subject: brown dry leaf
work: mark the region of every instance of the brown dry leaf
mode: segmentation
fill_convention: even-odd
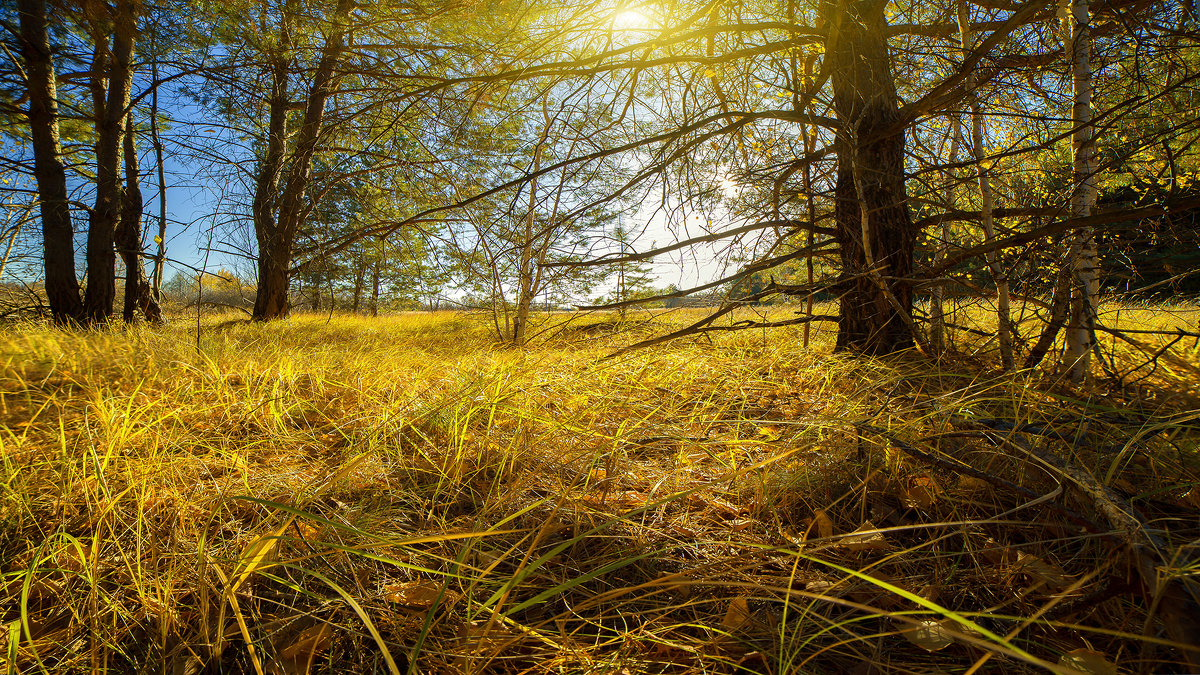
[[[734,532],[740,532],[746,529],[752,525],[754,521],[747,519],[741,519],[727,522],[728,529]]]
[[[904,465],[907,461],[907,456],[905,452],[899,448],[890,446],[885,449],[885,456],[888,464],[898,468]]]
[[[902,630],[901,634],[912,643],[930,652],[935,652],[950,646],[954,641],[953,636],[941,622],[930,620],[925,620],[916,625],[912,625]]]
[[[831,595],[834,597],[840,597],[845,594],[843,591],[847,588],[845,584],[838,584],[825,580],[811,581],[806,583],[805,590],[809,592],[824,595]]]
[[[692,494],[689,500],[692,507],[705,510],[712,510],[717,512],[721,516],[727,518],[737,518],[741,513],[741,509],[726,501],[718,498],[699,494]]]
[[[941,584],[931,584],[924,587],[916,594],[931,602],[936,602],[941,594]]]
[[[984,542],[984,546],[979,550],[979,554],[994,565],[1005,565],[1013,563],[1016,559],[1014,552],[1009,547],[1001,545],[993,539],[989,538]]]
[[[813,523],[819,538],[828,538],[833,536],[834,527],[832,521],[823,509],[819,509],[814,512]]]
[[[1106,656],[1102,653],[1086,649],[1080,648],[1064,654],[1059,661],[1059,665],[1069,669],[1084,673],[1089,673],[1093,675],[1117,675],[1118,671],[1116,665],[1107,660]]]
[[[968,493],[985,491],[990,485],[988,482],[973,476],[964,475],[959,475],[958,484],[958,488]]]
[[[1061,568],[1034,555],[1018,551],[1016,569],[1032,578],[1033,580],[1044,583],[1047,587],[1053,590],[1067,589],[1075,580],[1064,572]]]
[[[588,482],[589,486],[593,486],[597,483],[604,480],[607,476],[607,470],[600,468],[594,468],[589,473]]]
[[[782,432],[781,427],[777,425],[765,424],[767,425],[760,425],[757,430],[758,435],[766,437],[779,437]]]
[[[278,665],[286,675],[306,675],[310,672],[313,661],[322,652],[329,648],[332,642],[332,628],[327,624],[320,624],[310,628],[299,635],[293,643],[279,652],[279,661]]]
[[[525,636],[521,633],[517,632],[498,622],[494,622],[489,626],[487,621],[472,621],[461,626],[458,635],[462,650],[459,657],[456,661],[456,672],[463,672],[462,666],[466,665],[468,656],[493,654],[522,641]]]
[[[750,619],[750,612],[747,599],[740,596],[731,600],[726,612],[722,621],[722,626],[727,630],[732,632],[746,624]]]
[[[643,506],[649,501],[648,497],[639,491],[629,491],[613,492],[606,494],[589,495],[582,498],[583,503],[594,508],[606,506],[612,508],[627,510]]]
[[[302,538],[307,541],[313,541],[319,539],[320,531],[321,530],[308,524],[297,521],[294,525]]]
[[[698,535],[698,531],[682,525],[677,524],[673,524],[667,527],[668,531],[677,536],[690,539],[690,538],[694,538]]]
[[[851,551],[881,550],[888,548],[888,542],[882,533],[872,531],[878,528],[871,522],[867,521],[851,534],[847,535],[839,541],[839,545]]]
[[[429,609],[441,597],[445,605],[452,604],[457,598],[457,594],[447,589],[443,594],[443,584],[432,581],[412,581],[408,582],[390,584],[384,588],[384,596],[387,601],[402,605],[422,609]]]
[[[868,580],[858,580],[848,596],[853,600],[862,604],[870,604],[879,609],[888,610],[897,607],[900,603],[900,596]],[[904,586],[890,575],[880,571],[863,572],[876,580],[892,585],[902,587]]]
[[[925,474],[915,476],[912,482],[905,490],[905,498],[906,506],[928,509],[937,502],[940,489],[932,478]]]

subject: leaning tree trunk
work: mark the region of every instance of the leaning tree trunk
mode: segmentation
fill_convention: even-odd
[[[141,310],[148,321],[156,323],[161,322],[161,312],[143,265],[141,233],[144,208],[139,182],[139,168],[132,126],[127,124],[124,136],[123,145],[125,172],[125,192],[120,221],[116,235],[118,248],[126,270],[123,314],[124,323],[133,323],[137,309]]]
[[[112,312],[115,295],[115,231],[121,215],[123,197],[121,180],[122,140],[127,119],[132,78],[132,55],[135,36],[135,18],[131,0],[117,2],[112,51],[109,58],[107,98],[103,110],[96,110],[97,124],[96,160],[97,164],[96,199],[90,219],[87,246],[87,285],[84,300],[84,316],[87,323],[96,324],[107,322]]]
[[[44,0],[17,0],[21,47],[29,93],[28,117],[34,157],[34,172],[40,205],[44,254],[45,289],[53,320],[61,325],[76,322],[82,318],[83,308],[75,267],[74,233],[71,220],[59,132],[56,84],[48,35],[46,6]]]
[[[825,51],[832,84],[834,109],[841,126],[837,136],[838,174],[835,192],[835,223],[842,265],[837,349],[852,349],[871,354],[893,353],[913,346],[915,336],[911,315],[913,294],[911,281],[916,235],[907,207],[903,158],[904,131],[900,128],[896,94],[887,45],[883,10],[885,3],[875,0],[846,0],[823,5],[828,32]]]
[[[1072,63],[1074,95],[1073,110],[1073,175],[1075,189],[1072,195],[1071,215],[1077,219],[1089,216],[1096,202],[1097,194],[1094,166],[1095,142],[1092,120],[1091,91],[1092,86],[1089,0],[1064,0],[1064,8],[1068,10],[1068,50]],[[1095,339],[1094,332],[1098,290],[1097,267],[1097,248],[1093,228],[1087,227],[1074,232],[1073,247],[1079,251],[1070,261],[1073,277],[1070,312],[1067,329],[1067,344],[1066,357],[1070,365],[1072,381],[1077,384],[1082,382],[1088,370]]]
[[[254,320],[263,321],[287,317],[288,312],[287,294],[294,243],[301,222],[306,214],[305,195],[312,178],[312,162],[323,125],[325,107],[335,87],[335,68],[344,50],[348,15],[354,5],[353,0],[338,0],[333,19],[332,33],[325,42],[314,74],[287,175],[278,199],[278,214],[269,232],[259,231],[259,283],[253,315]],[[256,230],[260,222],[256,219]]]

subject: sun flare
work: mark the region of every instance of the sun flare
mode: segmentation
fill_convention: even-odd
[[[613,28],[619,30],[646,30],[653,27],[652,22],[648,16],[640,11],[632,9],[628,9],[617,12],[613,19]]]

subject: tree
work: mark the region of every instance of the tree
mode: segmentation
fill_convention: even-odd
[[[45,0],[18,0],[18,15],[20,23],[21,51],[25,67],[29,98],[28,121],[34,156],[34,168],[41,213],[45,286],[52,317],[56,323],[64,324],[82,320],[83,306],[74,264],[74,235],[69,206],[65,170],[59,136],[58,103],[55,72],[50,47]]]
[[[114,9],[90,17],[95,49],[91,72],[96,133],[96,171],[95,202],[90,214],[87,245],[88,280],[84,300],[84,316],[87,323],[100,324],[107,322],[112,313],[115,294],[115,234],[123,210],[125,195],[121,179],[123,144],[128,117],[133,70],[133,56],[138,8],[133,0],[118,0]],[[112,47],[108,48],[105,30],[112,30]]]
[[[261,321],[286,317],[288,313],[288,289],[296,234],[311,205],[305,201],[312,175],[312,163],[323,127],[326,105],[336,85],[335,70],[344,50],[349,16],[354,3],[350,0],[338,0],[304,99],[304,112],[293,146],[289,148],[287,119],[291,104],[289,89],[293,78],[292,30],[296,17],[292,16],[290,3],[282,6],[279,18],[278,46],[269,56],[271,67],[271,92],[268,107],[269,119],[265,152],[258,167],[252,208],[254,228],[258,244],[258,287],[253,314],[253,319]]]
[[[1095,133],[1093,124],[1090,14],[1088,0],[1062,0],[1074,94],[1072,119],[1075,126],[1072,145],[1073,185],[1071,212],[1074,218],[1085,218],[1091,215],[1097,197],[1094,159]],[[1067,353],[1073,383],[1082,382],[1088,369],[1095,340],[1095,322],[1098,294],[1097,263],[1097,249],[1093,227],[1084,227],[1075,231],[1069,257],[1073,280],[1067,332]]]
[[[840,123],[836,144],[838,163],[835,218],[842,268],[839,289],[841,296],[837,347],[882,355],[912,347],[914,334],[911,317],[913,293],[911,280],[916,234],[908,212],[904,163],[904,128],[899,115],[883,16],[886,3],[880,0],[843,0],[823,6],[826,29],[825,60],[833,90],[833,108]]]
[[[125,278],[123,320],[127,323],[132,323],[138,310],[142,311],[148,321],[158,323],[163,319],[157,296],[146,274],[142,259],[143,252],[141,239],[143,207],[143,199],[139,184],[139,169],[133,129],[130,124],[124,131],[123,149],[125,173],[125,179],[122,212],[116,234],[116,243],[125,267]]]
[[[648,263],[628,259],[629,254],[636,253],[633,244],[634,234],[621,223],[613,227],[609,240],[616,245],[621,261],[613,264],[609,270],[612,277],[615,277],[615,285],[610,302],[619,304],[619,315],[622,321],[626,316],[627,306],[626,302],[634,298],[646,295],[652,286],[653,280]]]

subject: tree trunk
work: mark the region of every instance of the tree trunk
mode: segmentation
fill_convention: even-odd
[[[161,290],[165,264],[166,214],[166,188],[164,150],[158,131],[158,90],[159,82],[157,45],[152,45],[153,54],[151,64],[152,84],[150,124],[151,138],[155,153],[157,174],[159,217],[157,238],[155,238],[156,250],[151,278],[151,294],[155,303],[161,303]]]
[[[530,183],[530,188],[528,212],[524,219],[524,229],[520,252],[517,306],[514,320],[513,335],[513,343],[518,346],[524,345],[526,338],[527,326],[533,297],[536,290],[534,286],[534,223],[537,204],[537,174],[540,169],[540,163],[543,144],[549,131],[549,121],[547,121],[534,152],[532,172],[534,176]]]
[[[364,284],[366,269],[366,262],[362,258],[360,253],[360,258],[356,261],[353,296],[352,312],[356,314],[359,313]]]
[[[285,155],[288,130],[287,119],[289,104],[290,51],[291,47],[290,14],[285,8],[282,16],[278,51],[271,58],[272,91],[268,102],[269,115],[266,150],[258,166],[251,209],[259,253],[257,262],[258,280],[253,318],[259,320],[286,316],[288,310],[287,297],[291,242],[283,239],[278,227],[276,208]]]
[[[1097,193],[1094,167],[1095,141],[1092,123],[1091,91],[1092,86],[1089,0],[1062,0],[1067,13],[1069,54],[1072,61],[1074,94],[1073,117],[1075,128],[1073,135],[1073,157],[1074,189],[1071,202],[1072,217],[1081,218],[1089,216],[1096,202]],[[1094,331],[1098,292],[1097,263],[1098,254],[1093,228],[1087,227],[1074,232],[1072,248],[1079,251],[1069,262],[1073,275],[1070,314],[1068,323],[1066,357],[1070,365],[1072,381],[1077,384],[1082,382],[1089,369],[1091,355],[1095,341]]]
[[[353,6],[353,0],[338,0],[333,19],[332,32],[324,44],[313,79],[283,188],[278,199],[278,214],[273,223],[264,218],[261,224],[267,229],[259,230],[260,221],[256,217],[255,224],[260,246],[260,275],[253,319],[263,321],[287,317],[287,294],[294,241],[306,211],[304,200],[311,179],[313,158],[322,128],[325,107],[334,89],[334,69],[344,49],[348,15]],[[271,114],[273,123],[276,109],[272,100]],[[264,261],[269,261],[271,269],[264,269]],[[286,89],[286,82],[280,87],[277,82],[276,88]],[[286,115],[286,100],[281,114]],[[288,77],[285,66],[283,76]]]
[[[878,0],[846,0],[821,6],[828,31],[826,42],[826,66],[830,69],[835,113],[841,125],[837,138],[838,176],[835,191],[835,223],[842,265],[837,349],[852,349],[871,354],[888,354],[912,347],[915,335],[912,326],[912,272],[916,233],[907,210],[903,159],[904,135],[898,124],[897,98],[888,54],[883,10],[885,3]]]
[[[995,240],[993,209],[993,196],[990,182],[989,169],[984,160],[982,110],[976,92],[977,85],[976,77],[973,71],[967,79],[968,101],[972,117],[972,153],[976,164],[981,203],[981,219],[986,243],[992,244]],[[1013,337],[1010,315],[1010,299],[1008,279],[997,251],[987,253],[985,258],[997,289],[997,332],[1002,368],[1007,371],[1014,367]],[[957,8],[961,48],[964,58],[974,49],[975,39],[971,26],[966,0],[959,0]]]
[[[378,304],[380,280],[380,260],[378,257],[373,261],[372,270],[372,284],[371,307],[371,317],[378,317]]]
[[[942,353],[946,348],[945,313],[945,284],[936,283],[931,290],[929,340],[932,351],[936,354]],[[957,164],[960,135],[961,122],[957,114],[951,114],[949,149],[949,162],[952,166]],[[949,222],[943,217],[941,224],[941,240],[934,258],[935,266],[940,264],[945,258],[947,248],[950,244],[952,234]],[[952,210],[956,205],[955,194],[957,178],[952,170],[947,170],[943,187],[947,211]]]
[[[44,257],[45,288],[53,320],[59,324],[69,324],[82,320],[83,308],[74,262],[74,240],[59,133],[56,83],[48,36],[45,0],[18,0],[21,46],[30,98],[28,117],[34,156],[34,170],[40,204]]]
[[[312,311],[320,311],[321,307],[321,286],[322,278],[319,270],[315,270],[314,273],[312,286],[313,294],[311,304]]]
[[[142,248],[141,233],[144,208],[139,182],[139,167],[132,126],[127,124],[124,136],[123,145],[125,172],[125,193],[120,222],[117,232],[117,245],[126,269],[123,318],[126,323],[133,323],[137,309],[141,310],[148,321],[156,323],[161,322],[161,311],[146,274],[142,259]]]
[[[87,247],[87,286],[84,299],[84,318],[90,324],[107,323],[112,312],[115,295],[115,231],[121,215],[123,196],[121,181],[122,140],[127,119],[132,77],[132,56],[136,20],[131,0],[121,0],[116,6],[112,52],[108,60],[108,76],[107,97],[103,110],[96,110],[97,122],[96,160],[97,164],[96,199],[90,219]]]

